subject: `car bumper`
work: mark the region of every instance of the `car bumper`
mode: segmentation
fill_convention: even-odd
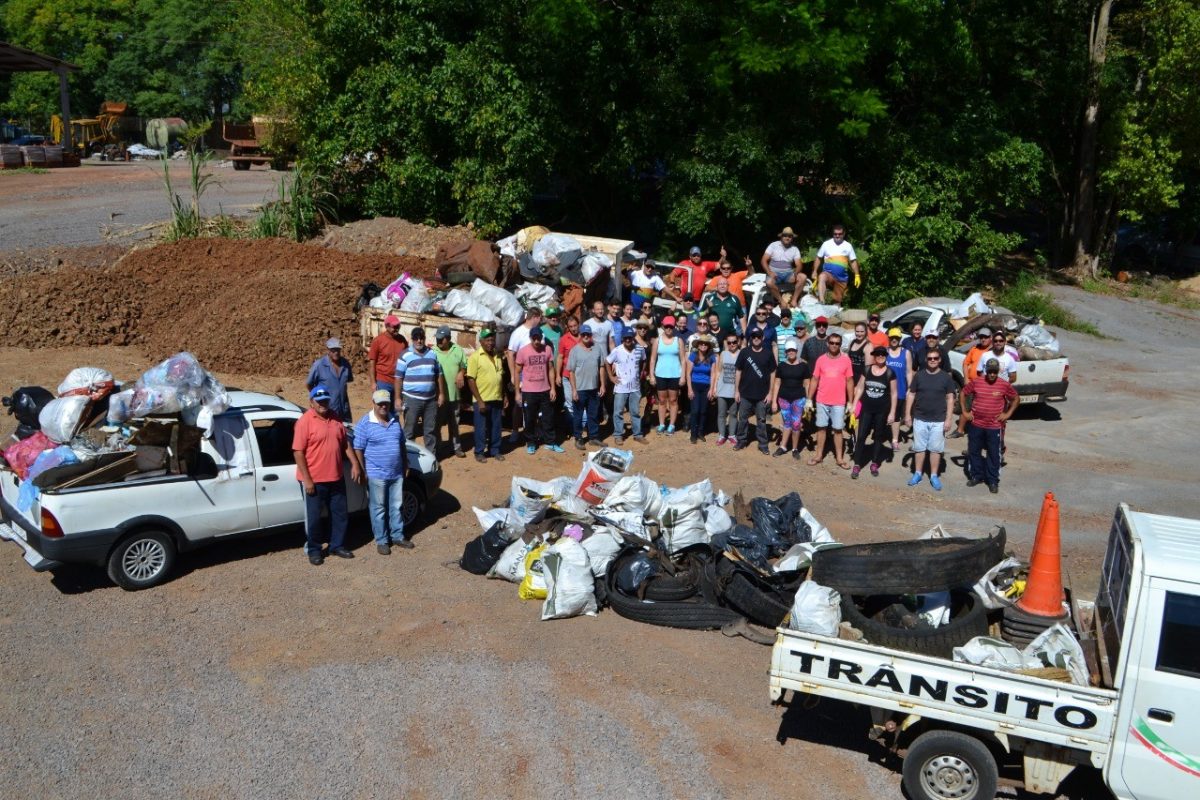
[[[1017,390],[1022,403],[1058,402],[1065,401],[1067,393],[1069,381],[1063,380],[1058,382],[1034,384],[1023,384],[1018,381],[1013,386]]]
[[[25,552],[24,559],[35,571],[47,571],[68,563],[95,564],[103,565],[113,544],[120,535],[120,530],[100,530],[74,533],[60,537],[46,537],[40,529],[30,524],[0,495],[0,539],[16,542]]]

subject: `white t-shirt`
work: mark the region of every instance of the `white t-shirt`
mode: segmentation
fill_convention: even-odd
[[[617,393],[634,393],[640,391],[641,366],[646,361],[646,350],[641,346],[635,345],[632,350],[628,350],[623,346],[619,346],[606,357],[606,361],[614,366],[617,380],[614,390]]]
[[[794,268],[796,260],[801,259],[801,254],[798,248],[794,245],[785,247],[779,239],[770,243],[767,247],[765,252],[771,264],[782,266],[785,264],[790,268]]]
[[[823,259],[832,256],[844,256],[850,261],[857,261],[856,253],[853,247],[848,241],[844,240],[839,244],[832,238],[823,243],[817,253],[817,257]]]
[[[523,324],[520,325],[511,332],[507,350],[515,354],[522,347],[530,343],[530,328]]]
[[[985,374],[986,362],[991,359],[996,359],[999,363],[999,377],[1007,381],[1010,373],[1015,373],[1016,369],[1016,362],[1007,351],[998,357],[994,352],[990,351],[980,358],[977,364],[977,375]]]
[[[661,291],[665,288],[665,284],[661,276],[656,273],[646,275],[644,271],[635,271],[630,277],[631,284],[634,289]]]
[[[612,334],[613,327],[612,320],[607,318],[601,321],[597,321],[593,315],[587,318],[582,324],[586,324],[591,330],[593,334],[595,346],[606,356],[610,349],[609,345]]]

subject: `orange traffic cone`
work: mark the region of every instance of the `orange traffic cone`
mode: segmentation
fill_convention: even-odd
[[[1059,513],[1058,505],[1052,492],[1046,492],[1031,557],[1029,576],[1026,588],[1016,605],[1019,610],[1028,614],[1041,617],[1062,617],[1063,590],[1061,574],[1061,555]]]

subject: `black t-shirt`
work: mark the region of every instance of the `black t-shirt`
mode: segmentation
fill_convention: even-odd
[[[913,419],[929,422],[945,422],[947,411],[946,395],[954,393],[957,387],[951,375],[943,369],[934,373],[922,368],[915,375],[908,392],[917,394],[913,406]]]
[[[849,346],[844,349],[852,363],[853,373],[854,380],[857,380],[864,372],[866,365],[867,352],[874,347],[869,340],[864,339],[859,348],[855,349],[857,341],[852,339]]]
[[[808,364],[802,360],[798,360],[794,365],[786,360],[778,364],[776,374],[780,379],[780,385],[778,397],[785,400],[792,401],[805,397],[804,381],[810,377],[810,370]]]
[[[828,352],[828,346],[827,339],[818,338],[815,334],[810,336],[804,341],[801,352],[801,358],[811,364],[815,364],[818,357],[824,355]]]
[[[769,396],[771,380],[776,368],[775,348],[764,347],[756,353],[750,346],[739,351],[735,367],[741,371],[741,381],[738,387],[740,398],[755,402],[763,400]]]
[[[885,367],[883,375],[875,376],[870,367],[863,372],[864,388],[861,400],[863,414],[869,412],[887,414],[891,407],[891,391],[896,382],[896,376],[891,368]]]

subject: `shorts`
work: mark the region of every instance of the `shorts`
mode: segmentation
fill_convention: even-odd
[[[789,265],[785,266],[778,266],[774,263],[770,263],[770,270],[777,283],[793,283],[795,276],[795,271],[793,267]]]
[[[779,397],[778,402],[782,420],[782,427],[787,430],[798,431],[802,429],[803,413],[806,403],[806,398],[801,398],[794,400],[787,400]]]
[[[823,271],[827,272],[832,275],[837,282],[842,283],[847,283],[849,279],[849,274],[845,266],[835,263],[825,263],[822,267]]]
[[[680,378],[673,378],[661,377],[655,376],[655,391],[678,391],[680,384]]]
[[[945,448],[944,421],[926,421],[914,418],[913,425],[913,452],[922,452],[943,453]]]
[[[830,427],[836,431],[842,430],[844,426],[844,422],[845,408],[844,404],[828,405],[818,402],[816,404],[816,424],[818,428]]]

